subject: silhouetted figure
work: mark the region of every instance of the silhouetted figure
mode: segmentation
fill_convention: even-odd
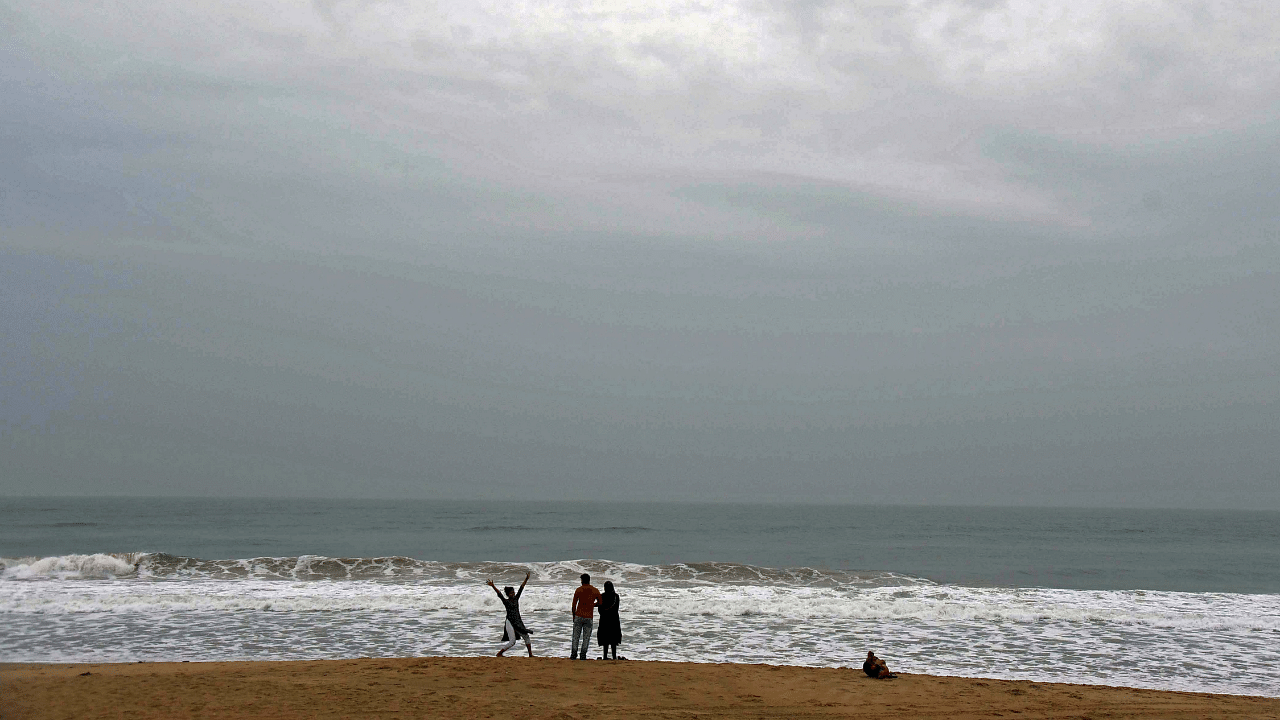
[[[506,615],[504,629],[503,640],[508,641],[506,646],[498,651],[497,657],[502,657],[506,651],[512,647],[519,638],[524,640],[530,657],[534,656],[531,645],[531,633],[524,625],[519,612],[519,599],[530,576],[528,572],[518,591],[510,586],[504,587],[505,597],[490,579],[485,582],[493,589],[504,606]]]
[[[600,618],[597,636],[598,643],[603,649],[603,658],[608,660],[611,650],[613,659],[617,661],[617,646],[621,641],[621,633],[619,612],[620,604],[620,597],[615,591],[612,581],[605,581],[604,586],[605,590],[601,596],[598,607]]]
[[[879,679],[886,679],[895,678],[898,676],[891,672],[883,660],[875,656],[873,652],[869,651],[863,665],[863,669],[866,675],[872,678]]]

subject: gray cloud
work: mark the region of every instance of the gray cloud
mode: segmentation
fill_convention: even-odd
[[[1280,506],[1275,474],[1280,318],[1276,40],[1280,21],[1269,5],[1076,3],[1032,8],[1010,3],[564,3],[518,6],[339,1],[205,6],[149,3],[0,5],[0,260],[10,268],[5,298],[36,297],[26,311],[3,310],[5,386],[6,486],[15,492],[571,496],[605,478],[628,497]]]

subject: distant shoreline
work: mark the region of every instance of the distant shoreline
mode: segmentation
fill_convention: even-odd
[[[453,720],[490,717],[767,718],[897,718],[944,717],[955,720],[1010,714],[1022,719],[1068,717],[1171,718],[1216,715],[1280,718],[1280,698],[1040,682],[912,675],[882,682],[868,678],[857,668],[811,668],[791,666],[667,662],[599,661],[576,662],[561,658],[422,657],[418,658],[284,661],[97,663],[0,663],[0,717],[49,718],[73,716],[79,718],[112,717],[159,718],[218,717],[333,718],[355,716],[449,717]]]

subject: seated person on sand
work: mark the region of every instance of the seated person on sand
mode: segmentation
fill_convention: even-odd
[[[882,679],[897,678],[896,674],[890,672],[885,661],[875,656],[873,652],[869,651],[863,665],[863,670],[869,677],[877,679]]]

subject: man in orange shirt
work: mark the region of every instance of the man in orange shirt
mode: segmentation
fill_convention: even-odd
[[[581,659],[585,661],[592,634],[594,609],[599,603],[600,592],[590,584],[590,575],[583,573],[581,577],[581,586],[575,591],[571,606],[574,626],[571,653],[571,659]],[[579,643],[581,637],[581,654],[579,657]]]

